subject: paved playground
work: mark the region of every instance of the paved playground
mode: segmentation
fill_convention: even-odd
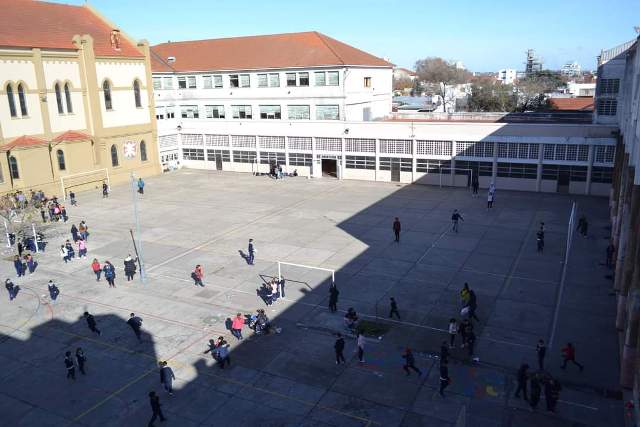
[[[10,277],[22,288],[16,300],[0,298],[0,424],[14,426],[145,426],[151,414],[147,394],[151,389],[159,392],[167,426],[568,426],[622,426],[623,401],[604,396],[618,390],[618,342],[614,326],[615,302],[604,261],[607,233],[607,199],[498,190],[493,210],[487,211],[484,192],[476,199],[465,189],[323,179],[291,178],[277,181],[252,175],[183,170],[147,180],[144,197],[138,195],[143,257],[148,280],[127,282],[122,269],[124,257],[134,252],[129,230],[134,228],[131,190],[126,185],[113,187],[110,198],[103,200],[99,191],[77,194],[79,206],[69,207],[70,223],[56,225],[46,253],[35,255],[40,264],[35,274],[17,280],[10,260],[0,263],[1,278]],[[237,342],[226,329],[226,319],[238,312],[249,313],[266,306],[256,293],[262,282],[277,275],[277,260],[334,269],[340,295],[337,314],[328,312],[328,273],[284,265],[285,298],[265,311],[282,332],[278,334],[251,336]],[[452,380],[444,399],[439,396],[437,354],[450,317],[460,318],[459,290],[466,281],[478,294],[477,363],[471,363],[461,349],[454,349],[449,369]],[[516,369],[524,361],[536,366],[535,343],[552,336],[556,338],[545,359],[549,371],[563,383],[557,415],[546,412],[543,400],[535,413],[520,399],[514,398]],[[332,330],[342,331],[344,310],[353,306],[361,316],[387,324],[390,330],[379,340],[371,337],[366,344],[364,365],[356,361],[354,339],[346,339],[347,365],[334,365]],[[576,232],[557,317],[556,313],[570,208],[573,200],[590,221],[590,235],[583,239]],[[67,237],[69,227],[84,219],[89,224],[88,258],[64,264],[56,250]],[[232,345],[230,369],[220,370],[205,352],[208,340],[223,334]],[[88,358],[86,376],[76,373],[77,381],[65,379],[64,353],[82,346]],[[89,266],[93,258],[111,261],[118,269],[115,290],[96,280]],[[584,373],[573,366],[561,371],[560,348],[568,341],[574,342]],[[157,361],[166,360],[177,376],[171,398],[161,389]],[[422,376],[405,376],[400,355],[405,346],[413,347]],[[132,311],[143,319],[143,342],[139,343],[125,322]],[[546,224],[545,254],[536,253],[535,233],[541,220]],[[81,316],[86,309],[94,314],[103,335],[92,335]],[[197,263],[205,268],[204,288],[195,287],[189,275]],[[390,295],[397,299],[402,320],[387,320]],[[464,219],[457,234],[449,230],[452,209],[459,209]],[[246,264],[247,239],[254,238],[257,251],[255,266]],[[58,283],[61,294],[52,304],[46,291],[49,278]],[[401,243],[395,243],[391,224],[397,215],[402,223]]]

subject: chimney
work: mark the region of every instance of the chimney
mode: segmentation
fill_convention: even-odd
[[[113,29],[111,32],[110,40],[112,48],[119,51],[121,49],[121,45],[120,32],[118,29]]]

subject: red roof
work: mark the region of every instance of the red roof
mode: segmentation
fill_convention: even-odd
[[[0,0],[0,47],[42,48],[49,49],[77,49],[72,42],[73,36],[88,34],[93,38],[95,55],[102,56],[143,57],[142,52],[122,35],[120,35],[120,50],[113,48],[111,44],[111,32],[115,29],[85,6],[76,6],[43,2],[30,0]]]
[[[22,136],[15,139],[7,144],[0,146],[0,151],[7,151],[16,148],[30,147],[42,145],[48,145],[47,141],[43,140],[39,138],[28,136]]]
[[[594,111],[594,101],[593,97],[578,97],[576,98],[550,98],[549,101],[551,108],[555,110],[572,111]]]
[[[57,143],[65,141],[86,141],[91,139],[90,135],[81,132],[73,131],[67,131],[63,133],[52,139],[52,141]]]
[[[342,66],[346,65],[388,67],[394,66],[387,61],[317,32],[294,33],[176,42],[170,42],[157,45],[151,48],[156,57],[152,59],[152,71],[157,72],[165,72],[176,71],[181,72],[223,70],[245,70],[323,66]],[[175,57],[175,62],[168,63],[167,57]]]

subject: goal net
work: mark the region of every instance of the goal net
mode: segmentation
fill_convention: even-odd
[[[428,171],[425,175],[415,182],[419,184],[436,185],[441,187],[445,186],[464,187],[471,187],[474,176],[477,178],[477,172],[469,168],[457,168],[439,167]]]
[[[286,262],[278,261],[277,264],[278,269],[277,278],[286,282],[300,283],[306,286],[307,290],[310,291],[325,283],[331,284],[335,284],[335,270],[331,269]]]
[[[104,168],[80,173],[67,175],[60,178],[60,182],[63,200],[65,201],[70,191],[76,192],[101,188],[103,181],[110,185],[108,169]]]

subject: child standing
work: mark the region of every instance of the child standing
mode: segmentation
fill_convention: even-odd
[[[100,264],[96,258],[94,258],[92,263],[91,266],[92,270],[96,276],[96,281],[100,281],[101,273],[102,273],[102,269]]]
[[[457,322],[455,318],[451,318],[450,320],[448,329],[450,337],[450,342],[449,347],[451,348],[455,348],[455,339],[458,332],[458,327]]]

